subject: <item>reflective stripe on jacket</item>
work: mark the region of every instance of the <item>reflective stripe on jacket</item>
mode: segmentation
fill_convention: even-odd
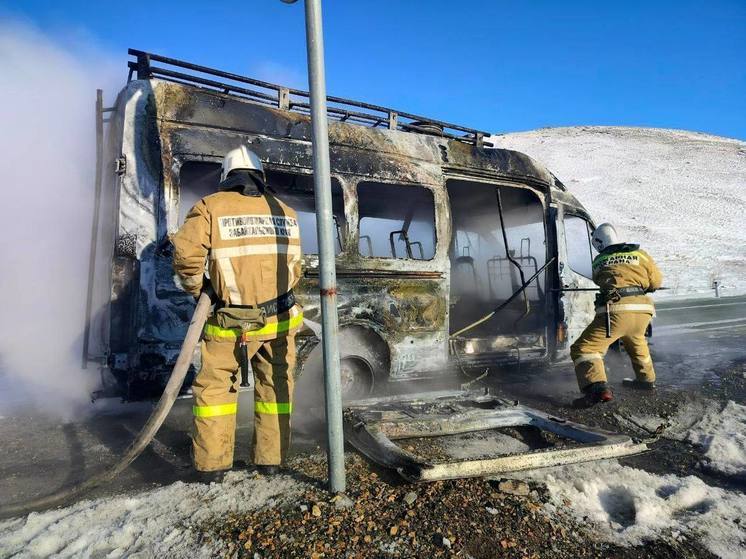
[[[270,194],[259,196],[248,196],[236,191],[222,191],[205,197],[192,208],[181,228],[170,238],[175,248],[173,265],[184,289],[196,297],[201,291],[206,259],[211,283],[219,299],[226,305],[256,305],[275,299],[291,290],[300,278],[301,244],[297,215],[294,210]],[[300,307],[296,305],[290,311],[266,318],[266,325],[250,336],[257,341],[268,340],[296,331],[302,321]],[[212,321],[208,321],[204,334],[215,339],[230,339],[230,335],[223,335]]]

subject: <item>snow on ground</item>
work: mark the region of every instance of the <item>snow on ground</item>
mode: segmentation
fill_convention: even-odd
[[[705,450],[705,457],[709,460],[708,467],[721,473],[732,476],[746,478],[746,406],[729,401],[722,411],[711,411],[698,423],[690,430],[687,438],[691,442],[703,446]]]
[[[232,472],[222,486],[178,483],[141,493],[82,501],[69,507],[0,522],[0,557],[28,558],[47,557],[140,557],[165,556],[179,558],[214,557],[222,551],[219,543],[201,541],[194,526],[224,516],[226,512],[243,512],[266,506],[278,506],[295,500],[311,487],[286,476],[272,478],[252,477],[246,472]],[[710,486],[697,476],[656,475],[612,460],[539,470],[515,475],[545,482],[551,497],[547,512],[567,511],[583,523],[592,523],[600,538],[620,545],[639,545],[648,540],[662,538],[669,541],[693,536],[714,553],[726,559],[744,557],[746,549],[746,493]],[[710,468],[731,476],[743,476],[746,471],[746,407],[729,401],[724,408],[709,400],[696,400],[681,408],[664,435],[702,445]],[[484,439],[484,450],[526,450],[520,443],[514,448],[500,436]],[[632,417],[638,423],[655,429],[663,419],[650,417]]]
[[[730,401],[723,406],[712,400],[693,401],[681,408],[673,419],[667,422],[656,416],[632,416],[631,420],[653,433],[662,424],[665,428],[665,438],[689,442],[702,447],[706,461],[705,466],[709,469],[731,477],[746,479],[746,406]]]
[[[74,557],[136,557],[205,558],[217,556],[220,551],[219,545],[199,542],[192,526],[210,519],[219,518],[227,512],[242,512],[265,506],[271,506],[292,500],[310,487],[287,476],[267,478],[251,477],[245,472],[231,472],[222,485],[187,484],[180,482],[161,488],[136,494],[81,501],[69,507],[0,522],[0,557],[13,557],[17,559],[49,557],[63,558]]]
[[[661,476],[623,465],[614,460],[575,465],[550,470],[529,472],[525,476],[545,482],[552,497],[550,508],[570,509],[579,520],[587,517],[597,525],[601,536],[614,543],[635,545],[656,537],[677,538],[683,534],[692,534],[714,553],[725,558],[743,558],[746,554],[746,502],[745,493],[712,487],[696,476],[679,477],[673,474]],[[671,422],[664,436],[703,445],[709,468],[730,476],[746,476],[746,407],[730,401],[722,408],[711,401],[697,401],[683,407]],[[662,423],[661,417],[632,417],[637,423],[653,430]]]
[[[746,551],[746,526],[740,523],[746,516],[746,495],[708,486],[700,478],[689,476],[683,478],[673,475],[658,476],[635,468],[623,466],[614,460],[576,465],[553,469],[550,473],[533,472],[529,476],[544,481],[553,499],[548,508],[569,511],[581,521],[594,523],[601,537],[620,545],[638,545],[655,538],[678,539],[685,534],[694,535],[713,553],[727,559],[741,559]]]
[[[746,228],[742,226],[746,213],[746,142],[698,133],[672,130],[618,127],[571,127],[553,128],[491,137],[496,147],[521,151],[544,163],[587,208],[597,223],[608,221],[616,225],[626,240],[640,243],[652,253],[663,269],[666,285],[675,288],[675,294],[710,290],[713,279],[718,279],[729,288],[724,294],[746,291]]]

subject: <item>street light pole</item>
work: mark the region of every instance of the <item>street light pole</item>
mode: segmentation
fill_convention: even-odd
[[[338,325],[335,257],[328,135],[321,0],[305,0],[305,14],[312,134],[314,180],[319,256],[319,280],[322,324],[322,349],[324,369],[326,410],[329,489],[332,493],[343,493],[346,488],[344,461],[344,441],[342,415],[341,380],[338,344]]]

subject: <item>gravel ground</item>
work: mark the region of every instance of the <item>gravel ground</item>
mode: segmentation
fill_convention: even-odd
[[[231,515],[203,526],[203,543],[225,543],[225,557],[237,558],[302,557],[341,557],[370,558],[407,557],[540,558],[661,558],[714,557],[695,542],[686,539],[673,543],[659,541],[638,547],[621,547],[595,541],[592,530],[579,524],[564,513],[549,515],[542,507],[548,498],[542,484],[493,479],[473,479],[445,481],[419,485],[406,484],[384,471],[377,470],[357,454],[347,453],[348,491],[346,497],[329,498],[322,485],[326,472],[326,463],[318,456],[298,456],[290,467],[318,487],[307,492],[300,501],[286,507],[261,509],[247,514]]]
[[[226,557],[268,558],[273,557],[356,557],[365,558],[411,557],[534,558],[700,558],[715,557],[696,541],[683,537],[651,541],[637,547],[624,547],[598,541],[592,525],[580,523],[569,514],[573,504],[566,501],[567,511],[551,514],[544,508],[549,498],[543,483],[489,479],[468,479],[409,485],[392,473],[371,464],[354,452],[347,452],[348,491],[345,497],[330,498],[324,489],[326,466],[322,453],[296,456],[288,468],[314,488],[293,504],[232,515],[201,526],[203,542],[223,543]],[[736,363],[714,381],[706,383],[698,393],[661,390],[656,394],[638,393],[589,410],[575,410],[566,407],[534,404],[546,410],[588,425],[648,438],[653,435],[650,424],[635,424],[635,417],[657,418],[666,427],[683,407],[695,405],[717,405],[728,400],[746,400],[746,363]],[[714,486],[743,491],[740,481],[721,477],[708,470],[699,447],[664,434],[650,445],[652,452],[619,460],[625,465],[660,474],[695,475]],[[440,450],[429,443],[412,441],[418,450],[430,448],[436,457]],[[519,432],[504,431],[520,440],[530,442]]]

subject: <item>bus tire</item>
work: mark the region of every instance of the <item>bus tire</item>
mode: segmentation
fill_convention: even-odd
[[[370,328],[359,325],[350,325],[339,329],[339,346],[342,398],[344,402],[370,397],[384,391],[389,373],[389,353],[388,346],[380,336]],[[315,405],[324,405],[324,377],[322,359],[322,346],[319,342],[300,366],[295,391],[297,400],[307,401]]]

